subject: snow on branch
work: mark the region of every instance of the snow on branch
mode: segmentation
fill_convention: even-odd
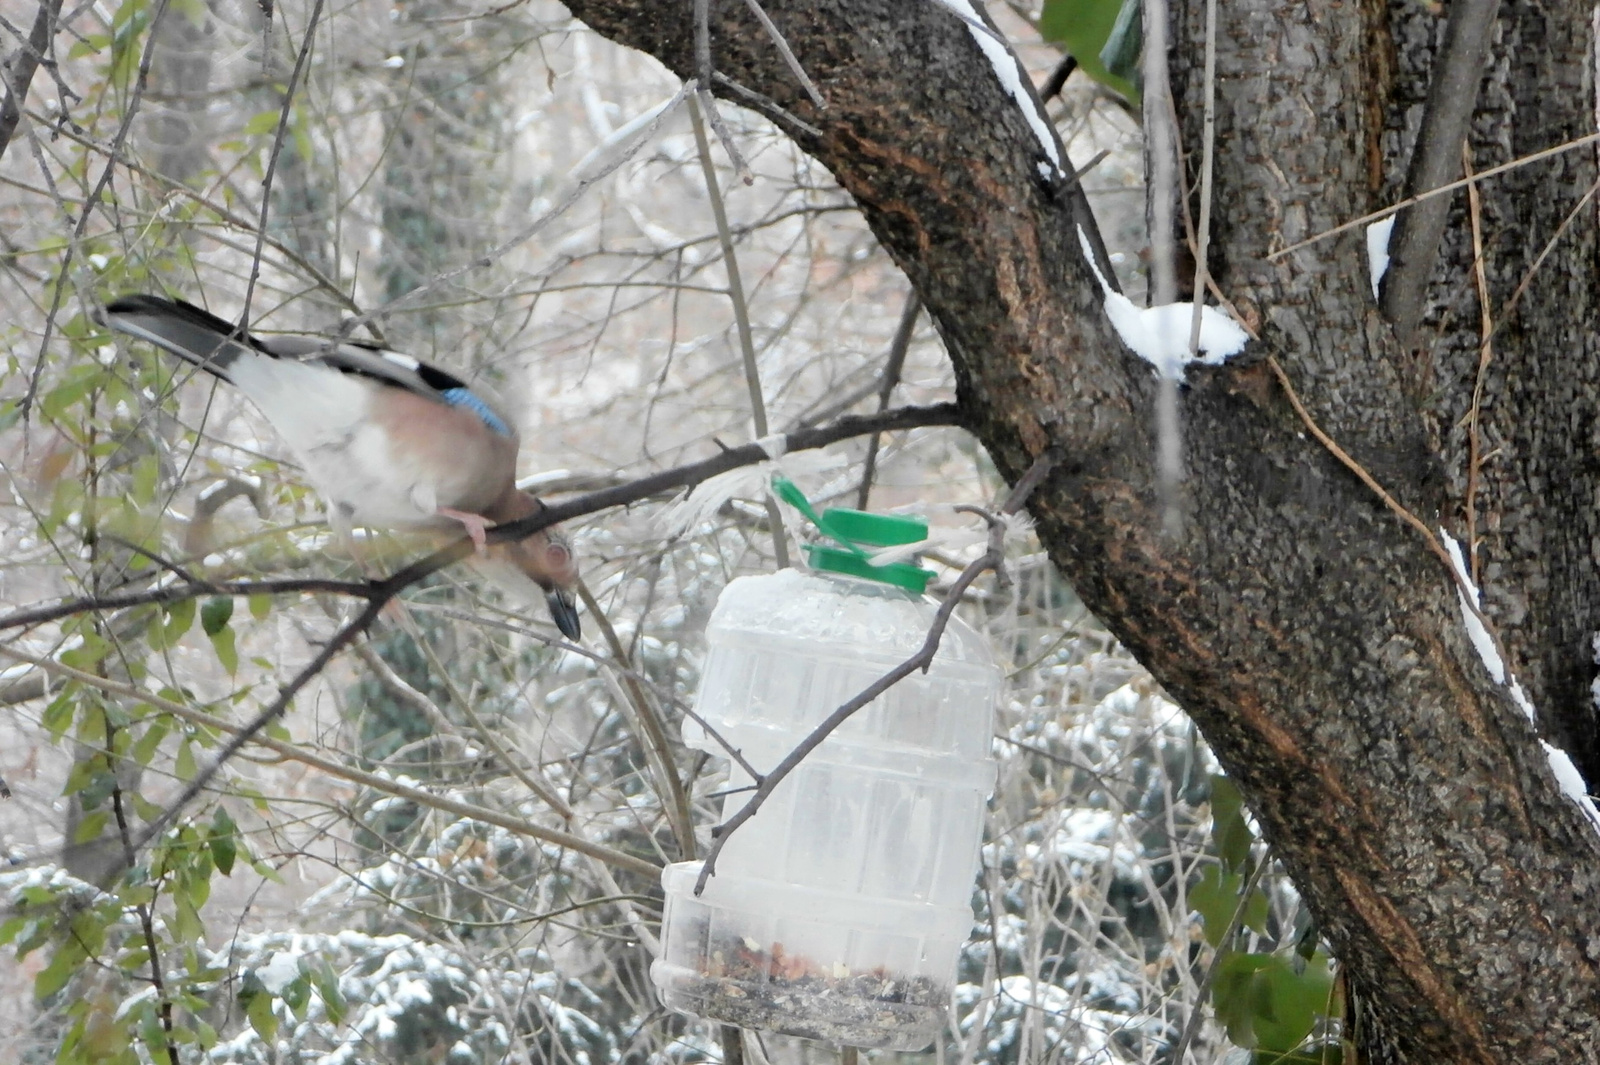
[[[1087,236],[1080,225],[1077,230],[1084,256],[1102,291],[1106,313],[1125,345],[1156,368],[1160,376],[1178,382],[1183,382],[1186,365],[1194,362],[1216,366],[1242,351],[1249,337],[1242,327],[1221,310],[1202,305],[1198,350],[1191,353],[1190,338],[1195,308],[1192,302],[1181,302],[1140,309],[1126,296],[1112,289],[1099,267]]]
[[[969,32],[988,60],[1002,87],[1013,98],[1035,135],[1053,171],[1049,176],[1066,177],[1054,132],[1041,105],[1028,90],[1021,64],[1004,40],[983,21],[971,0],[935,0],[966,22]],[[1047,169],[1041,164],[1041,171]]]
[[[1464,624],[1470,639],[1494,681],[1507,687],[1512,697],[1529,721],[1537,727],[1535,708],[1513,675],[1509,673],[1495,644],[1474,607],[1481,605],[1481,593],[1471,579],[1461,547],[1442,527],[1439,531],[1441,541],[1450,557],[1458,579],[1457,588]],[[1562,791],[1584,814],[1596,830],[1600,833],[1600,813],[1587,792],[1584,779],[1566,752],[1541,739],[1540,744],[1549,765]],[[1472,601],[1469,606],[1467,591],[1462,589],[1470,589]]]

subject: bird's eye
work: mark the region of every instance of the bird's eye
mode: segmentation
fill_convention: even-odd
[[[548,562],[555,567],[566,567],[570,562],[572,557],[571,552],[564,544],[550,543],[546,550]]]

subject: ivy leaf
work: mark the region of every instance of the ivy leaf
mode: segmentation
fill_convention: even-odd
[[[1237,907],[1242,878],[1239,873],[1225,871],[1219,866],[1207,866],[1202,872],[1198,883],[1189,890],[1188,897],[1190,906],[1201,914],[1206,941],[1213,947],[1220,946]]]
[[[1213,837],[1219,854],[1230,871],[1240,869],[1248,858],[1255,837],[1245,819],[1242,797],[1234,783],[1226,777],[1214,774],[1211,778],[1211,794],[1210,799],[1213,821]]]

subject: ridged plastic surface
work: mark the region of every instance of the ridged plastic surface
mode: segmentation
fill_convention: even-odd
[[[985,640],[952,617],[929,673],[911,675],[854,715],[808,756],[725,845],[703,898],[691,894],[699,862],[670,866],[662,875],[667,894],[662,956],[650,970],[666,1006],[721,1021],[858,1046],[906,1050],[927,1046],[945,1021],[958,953],[972,926],[970,905],[987,798],[995,782],[990,740],[1000,679]],[[921,648],[938,609],[934,603],[896,588],[855,579],[787,571],[733,581],[723,592],[707,628],[708,652],[695,712],[759,772],[767,773],[830,714]],[[692,720],[683,722],[684,742],[725,759],[725,748]],[[727,814],[743,805],[749,792],[733,791],[723,803]],[[728,781],[734,790],[750,781],[736,764]]]
[[[932,602],[897,589],[845,578],[817,576],[790,569],[773,574],[736,579],[724,589],[706,630],[709,648],[696,710],[718,730],[753,729],[799,740],[833,711],[921,648],[938,609]],[[998,677],[986,641],[956,617],[950,619],[929,674],[914,673],[855,714],[834,734],[839,739],[966,759],[988,759]]]

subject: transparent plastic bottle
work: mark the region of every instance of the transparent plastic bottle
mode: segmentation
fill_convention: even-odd
[[[981,844],[984,809],[996,777],[991,752],[993,708],[1001,679],[985,639],[952,616],[929,672],[912,674],[843,723],[776,789],[754,818],[732,835],[702,896],[692,894],[702,863],[679,863],[664,870],[663,952],[651,971],[666,1006],[717,1020],[864,1047],[921,1049],[945,1022],[959,950],[972,928],[970,900]],[[708,627],[708,654],[695,711],[760,772],[766,773],[833,711],[916,652],[926,639],[938,605],[919,594],[929,575],[914,564],[872,568],[850,550],[808,544],[814,573],[792,570],[735,580],[723,591]],[[913,520],[834,510],[824,515],[825,527],[858,543],[885,546],[925,539],[927,526]],[[725,751],[701,726],[686,719],[683,738],[691,746],[725,758]],[[724,816],[741,808],[749,793],[733,790],[724,803]],[[751,782],[735,764],[729,789]]]

